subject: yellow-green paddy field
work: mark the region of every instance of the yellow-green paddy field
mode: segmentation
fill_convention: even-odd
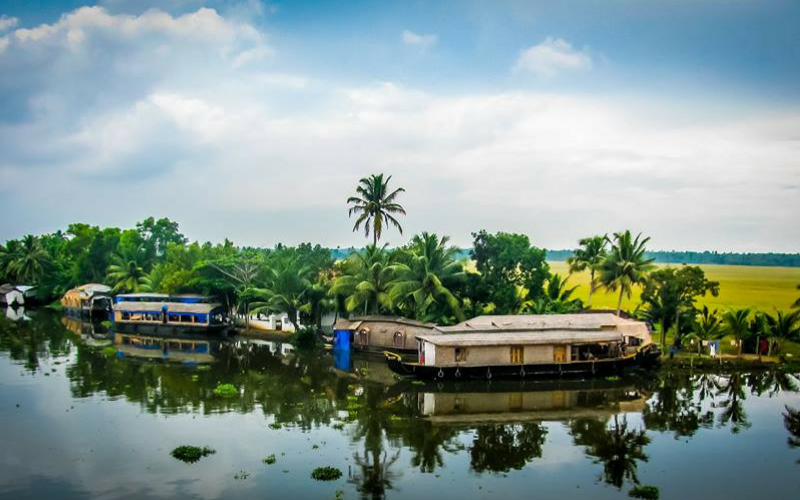
[[[710,309],[723,309],[748,307],[757,310],[772,312],[776,310],[788,310],[800,294],[797,286],[800,282],[800,268],[717,265],[699,265],[705,272],[707,278],[720,282],[720,293],[718,297],[706,296],[698,300],[698,306],[708,305]],[[574,273],[569,280],[569,286],[578,286],[574,295],[585,302],[588,295],[590,277],[588,272]],[[617,297],[615,293],[601,289],[595,292],[592,301],[592,308],[615,308]],[[549,261],[551,271],[565,276],[569,275],[568,267],[565,261]],[[624,298],[623,309],[634,309],[640,300],[640,289],[636,289],[630,299]]]

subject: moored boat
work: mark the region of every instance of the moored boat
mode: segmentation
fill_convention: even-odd
[[[531,378],[606,375],[618,373],[628,368],[652,365],[660,358],[660,349],[652,341],[649,329],[645,323],[617,317],[611,314],[596,314],[505,316],[486,316],[475,318],[451,327],[436,327],[431,334],[416,335],[418,345],[417,362],[406,361],[398,354],[389,352],[385,354],[389,367],[397,374],[429,379],[458,379]]]
[[[210,298],[194,295],[186,295],[172,296],[161,294],[138,293],[118,295],[114,305],[114,321],[119,330],[148,331],[193,331],[204,332],[223,331],[231,328],[231,322],[223,305],[215,302]]]
[[[85,316],[91,318],[107,318],[111,312],[113,304],[112,289],[106,285],[94,283],[90,283],[73,288],[65,293],[60,302],[66,313],[72,315]]]

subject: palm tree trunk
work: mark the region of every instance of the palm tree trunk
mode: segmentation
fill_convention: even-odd
[[[676,344],[680,336],[679,321],[679,315],[680,313],[679,308],[676,308],[675,325],[675,336],[672,344]]]
[[[740,338],[736,340],[738,340],[738,350],[737,357],[741,357],[742,351],[742,339]]]
[[[620,286],[620,291],[618,300],[617,309],[616,315],[619,317],[621,313],[621,308],[624,290],[622,286]]]
[[[595,271],[596,270],[592,269],[590,275],[590,288],[587,300],[587,309],[591,309],[591,306],[592,296],[595,289]]]
[[[662,317],[661,328],[661,346],[664,347],[666,346],[666,338],[667,326],[666,317]]]

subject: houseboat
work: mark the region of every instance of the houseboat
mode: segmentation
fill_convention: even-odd
[[[155,360],[173,363],[194,365],[199,364],[209,364],[215,361],[214,354],[219,351],[219,341],[208,338],[164,337],[151,335],[116,333],[114,337],[114,346],[117,350],[117,356],[146,360]]]
[[[389,350],[393,352],[408,353],[417,352],[417,338],[422,335],[433,333],[435,325],[400,317],[380,316],[366,316],[350,319],[340,319],[334,324],[332,345],[334,350],[348,350],[352,349],[379,352]]]
[[[431,333],[416,335],[418,361],[408,362],[395,353],[387,352],[386,357],[390,368],[398,374],[431,379],[460,379],[525,378],[604,375],[616,373],[630,367],[651,365],[660,358],[660,349],[652,341],[650,331],[646,323],[622,318],[606,313],[596,314],[494,316],[482,316],[448,327],[435,327]]]
[[[5,305],[8,307],[20,307],[26,304],[26,300],[30,304],[34,302],[36,295],[36,287],[32,286],[20,285],[4,284],[0,286],[0,304]]]
[[[112,289],[105,285],[94,283],[90,283],[71,289],[61,298],[60,302],[65,311],[68,315],[72,315],[91,318],[108,318],[112,310],[113,302]]]
[[[195,295],[186,295],[172,296],[161,294],[138,293],[118,295],[113,308],[114,312],[113,316],[114,322],[119,330],[130,329],[136,331],[144,330],[157,331],[185,331],[210,332],[226,331],[232,326],[225,308],[222,304],[214,302],[211,298]]]

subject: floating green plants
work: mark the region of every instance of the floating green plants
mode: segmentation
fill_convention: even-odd
[[[630,490],[628,495],[633,498],[637,498],[647,500],[658,500],[660,495],[658,487],[652,486],[637,486]]]
[[[176,448],[171,451],[172,456],[177,459],[187,463],[195,463],[204,457],[215,453],[216,451],[209,447],[199,447],[188,445],[184,445]]]
[[[262,459],[262,463],[270,465],[276,463],[277,460],[275,454],[272,454]]]
[[[312,478],[319,481],[331,481],[339,479],[343,475],[340,469],[333,467],[327,466],[325,467],[319,467],[314,469],[311,474]]]
[[[219,384],[213,391],[215,395],[222,397],[233,397],[238,395],[238,389],[234,385],[230,384]]]

